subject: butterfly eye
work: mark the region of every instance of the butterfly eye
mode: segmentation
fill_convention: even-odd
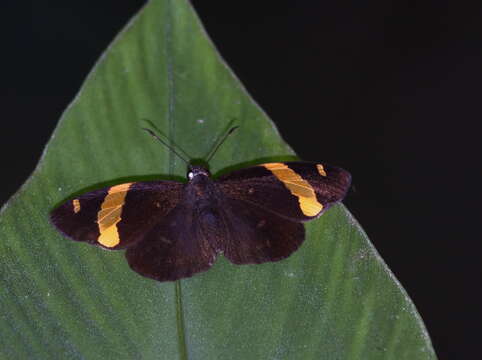
[[[193,172],[191,171],[189,171],[187,175],[188,179],[191,180],[192,180],[192,179],[194,176]]]

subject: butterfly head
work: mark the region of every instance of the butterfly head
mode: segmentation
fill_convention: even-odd
[[[190,168],[189,169],[187,174],[187,178],[190,180],[194,179],[196,176],[200,176],[209,177],[211,176],[210,172],[204,167],[200,166],[192,165],[188,167]]]

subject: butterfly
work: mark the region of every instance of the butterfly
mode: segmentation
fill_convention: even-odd
[[[124,183],[89,192],[65,202],[51,212],[50,217],[51,223],[67,238],[112,250],[125,250],[125,256],[130,267],[140,275],[160,281],[172,281],[188,277],[207,270],[213,265],[218,255],[222,254],[233,264],[257,264],[285,259],[298,249],[306,237],[303,223],[317,218],[333,205],[344,198],[350,186],[352,176],[341,168],[313,162],[272,162],[234,171],[213,180],[208,169],[202,166],[188,165],[187,183],[162,180]]]

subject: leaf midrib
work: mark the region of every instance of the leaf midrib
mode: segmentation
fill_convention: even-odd
[[[174,110],[175,104],[175,89],[173,69],[173,58],[172,35],[172,9],[171,0],[167,0],[167,7],[164,31],[165,33],[165,45],[167,80],[168,108],[167,109],[168,134],[172,147],[174,142],[175,132]],[[179,358],[182,360],[188,360],[188,355],[186,343],[182,296],[181,283],[179,279],[175,283],[175,295],[176,321],[178,340]],[[175,154],[171,151],[169,154],[169,173],[174,175],[175,163]]]

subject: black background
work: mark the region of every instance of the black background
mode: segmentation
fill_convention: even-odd
[[[481,163],[480,158],[482,55],[482,6],[470,8],[469,2],[452,2],[450,6],[442,1],[368,1],[304,1],[248,2],[195,0],[194,4],[217,47],[256,100],[274,120],[284,138],[303,159],[324,161],[344,167],[353,173],[354,189],[345,203],[362,225],[380,253],[412,298],[425,322],[440,359],[469,358],[478,353],[481,326],[481,269],[480,202]],[[145,2],[104,0],[100,2],[32,1],[2,2],[1,23],[5,26],[1,51],[1,111],[0,142],[1,180],[0,203],[5,202],[22,184],[34,168],[62,112],[73,98],[96,60],[120,29]]]

